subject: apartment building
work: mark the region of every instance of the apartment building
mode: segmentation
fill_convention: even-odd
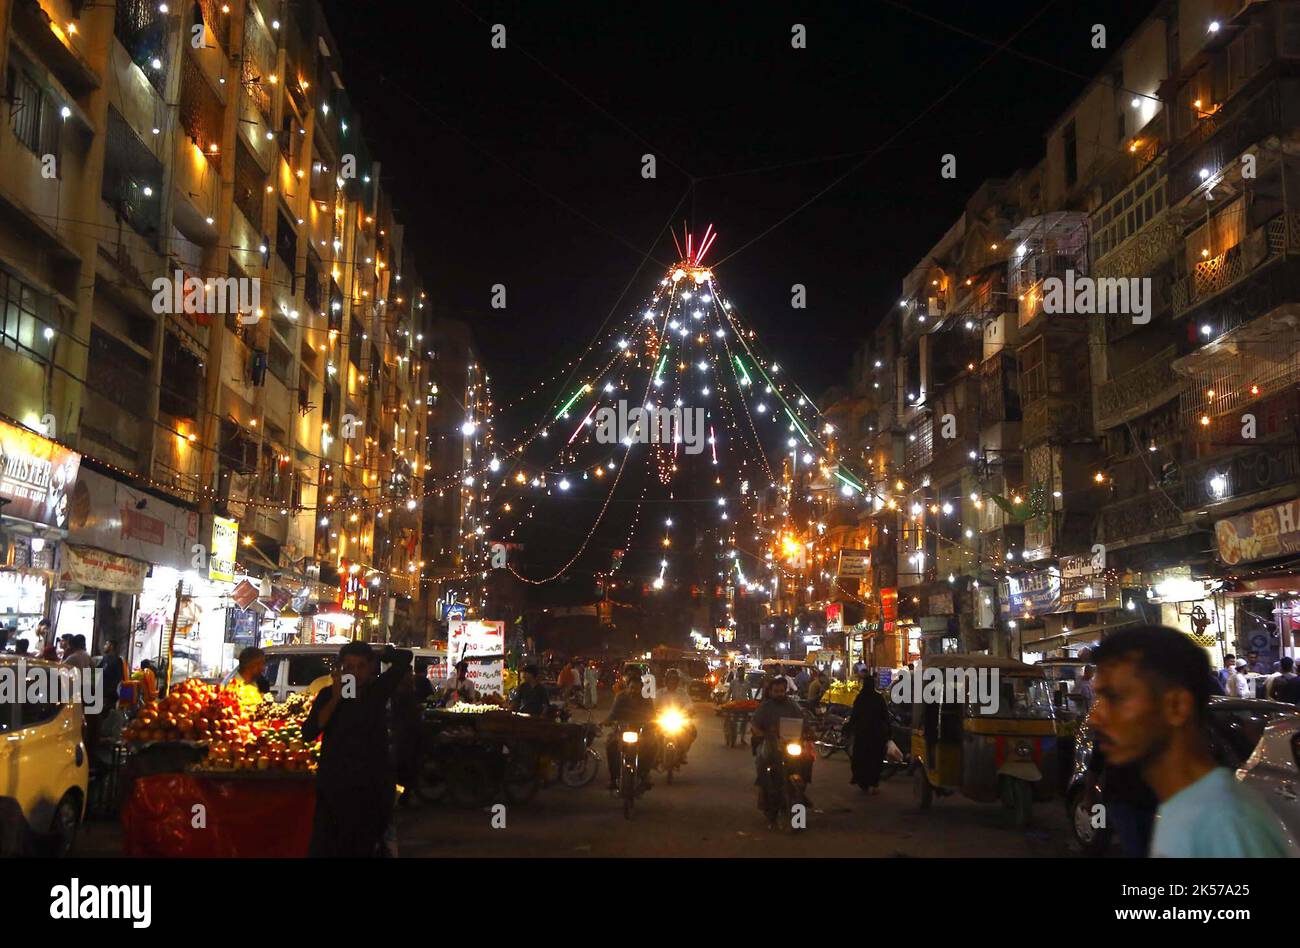
[[[87,3],[82,0],[0,0],[0,63],[7,99],[0,137],[0,298],[6,302],[0,353],[0,417],[21,449],[74,474],[65,487],[70,517],[37,510],[5,519],[6,562],[23,605],[9,610],[26,629],[42,586],[46,610],[95,639],[129,637],[141,657],[175,657],[183,672],[220,669],[244,643],[349,638],[426,640],[422,603],[427,525],[423,494],[460,479],[429,479],[431,426],[430,401],[437,383],[433,307],[343,81],[338,50],[318,4],[261,0]],[[435,515],[461,523],[460,507]]]
[[[1133,621],[1158,621],[1183,629],[1215,657],[1253,650],[1272,660],[1295,650],[1300,455],[1296,455],[1297,307],[1295,206],[1300,6],[1293,2],[1171,2],[1156,8],[1045,134],[1045,155],[1034,168],[980,186],[961,217],[903,280],[900,303],[882,318],[864,352],[880,402],[867,470],[874,479],[873,619],[864,646],[881,667],[896,667],[927,652],[961,649],[1030,658],[1078,649]]]

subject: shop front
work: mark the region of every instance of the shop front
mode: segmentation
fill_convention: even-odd
[[[26,429],[0,421],[0,625],[10,642],[26,641],[30,652],[36,654],[52,642],[52,636],[38,642],[37,628],[42,620],[48,619],[60,544],[67,532],[70,494],[78,480],[81,455]]]
[[[142,658],[158,659],[157,652],[134,653],[133,645],[148,574],[164,569],[174,572],[190,570],[199,539],[198,514],[175,502],[118,481],[84,466],[70,497],[67,542],[60,560],[56,631],[79,631],[97,652],[108,638],[116,642],[133,669]]]
[[[1254,651],[1259,665],[1266,671],[1272,671],[1283,656],[1300,661],[1300,521],[1300,498],[1241,513],[1215,522],[1217,552],[1226,574],[1221,598],[1225,603],[1225,618],[1232,623],[1231,633],[1223,637],[1232,652],[1243,658]]]

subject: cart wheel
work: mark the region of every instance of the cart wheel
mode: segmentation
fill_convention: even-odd
[[[435,761],[426,760],[421,767],[416,784],[416,792],[420,798],[427,802],[437,804],[446,799],[448,792],[448,780],[441,766]]]
[[[455,761],[448,766],[447,783],[450,797],[457,806],[470,809],[479,809],[491,802],[489,774],[486,763],[482,758],[475,756]]]
[[[925,810],[929,809],[933,800],[933,789],[930,784],[924,766],[917,766],[914,779],[914,795],[920,809]]]
[[[504,782],[504,795],[510,804],[521,806],[530,802],[536,795],[541,785],[540,779],[535,774],[517,771],[507,773]]]
[[[588,749],[581,761],[570,761],[562,763],[560,769],[560,779],[567,787],[578,788],[588,785],[597,777],[600,767],[601,759],[598,753],[592,749]]]

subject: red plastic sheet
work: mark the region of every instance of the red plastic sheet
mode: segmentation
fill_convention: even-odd
[[[309,845],[315,804],[314,781],[299,779],[271,780],[242,780],[181,773],[165,773],[138,778],[121,813],[125,855],[132,857],[189,858],[238,857],[306,857]],[[203,821],[197,819],[195,806],[203,806]]]

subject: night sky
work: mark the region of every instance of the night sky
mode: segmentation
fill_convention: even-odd
[[[721,287],[805,391],[816,395],[845,380],[852,353],[894,300],[903,276],[958,217],[967,198],[987,177],[1004,177],[1041,159],[1046,126],[1082,91],[1153,4],[1139,0],[971,3],[650,3],[370,2],[325,0],[343,59],[343,77],[403,220],[408,223],[435,309],[471,322],[500,403],[527,392],[582,350],[606,319],[638,311],[676,253],[664,225],[714,226],[720,235],[709,256]],[[508,438],[559,397],[558,382],[497,422]],[[957,155],[958,178],[940,179],[941,155]],[[808,310],[791,309],[790,286],[807,286]],[[1107,24],[1108,50],[1089,44],[1093,23]],[[491,286],[507,287],[508,309],[490,309]],[[807,26],[807,49],[791,49],[793,23]],[[494,23],[507,26],[507,49],[489,44]],[[645,152],[657,156],[657,179],[640,176]]]

